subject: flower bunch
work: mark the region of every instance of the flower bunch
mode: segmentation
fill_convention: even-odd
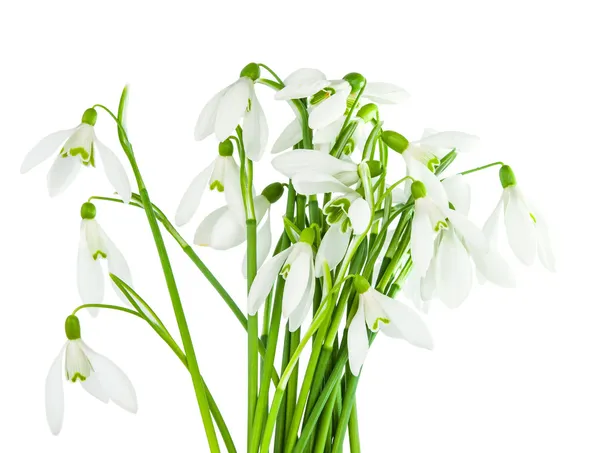
[[[46,410],[52,433],[61,431],[64,410],[62,380],[81,383],[84,389],[103,402],[111,401],[130,412],[137,410],[135,391],[124,373],[106,358],[92,351],[82,340],[78,310],[114,309],[144,320],[177,355],[191,377],[210,451],[238,451],[198,365],[194,345],[159,224],[174,238],[247,331],[247,442],[244,452],[340,452],[348,432],[351,451],[360,451],[355,394],[368,352],[380,330],[385,336],[401,339],[419,348],[432,349],[434,340],[424,317],[435,299],[453,309],[464,303],[476,281],[515,287],[515,275],[497,245],[502,217],[509,246],[520,261],[531,266],[537,257],[551,271],[555,265],[545,220],[524,196],[511,167],[501,161],[456,173],[448,169],[462,153],[479,151],[480,139],[464,132],[427,130],[413,141],[397,131],[384,129],[379,106],[404,102],[409,94],[393,84],[367,81],[360,73],[350,73],[339,79],[329,79],[319,69],[298,69],[283,80],[266,65],[250,63],[241,70],[239,78],[216,94],[201,111],[195,130],[195,140],[216,139],[210,164],[194,178],[179,204],[173,220],[178,227],[192,221],[207,190],[223,194],[225,204],[199,221],[193,240],[195,246],[226,250],[245,244],[243,274],[249,291],[245,303],[235,302],[188,242],[149,197],[123,119],[128,89],[124,90],[116,114],[100,103],[85,111],[81,126],[47,136],[26,157],[21,170],[26,171],[58,152],[47,179],[51,196],[70,185],[80,167],[95,168],[98,155],[108,178],[121,198],[92,195],[81,207],[82,225],[78,256],[78,287],[82,302],[65,320],[67,343],[51,367],[46,386]],[[150,304],[134,289],[128,263],[97,222],[95,201],[122,202],[144,211],[156,245],[182,343],[175,340]],[[268,169],[269,128],[256,91],[257,84],[273,89],[275,99],[289,103],[295,116],[273,143],[271,163],[279,179],[258,191],[254,185],[255,166]],[[468,174],[498,166],[501,198],[483,228],[469,220],[471,196]],[[108,114],[116,124],[117,134],[139,191],[132,194],[127,173],[114,153],[98,140],[94,132],[98,109]],[[108,275],[124,305],[103,304],[105,276],[100,261],[107,260]],[[277,202],[286,206],[283,218],[271,215]],[[311,350],[307,364],[301,368],[299,357],[308,346]],[[395,177],[390,170],[404,162],[405,174]],[[274,361],[279,348],[283,354],[280,368]],[[272,223],[280,229],[273,242]]]

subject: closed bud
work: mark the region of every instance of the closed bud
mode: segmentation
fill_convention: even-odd
[[[500,179],[503,189],[517,184],[516,178],[510,166],[504,164],[500,169],[499,174]]]
[[[219,146],[218,151],[220,156],[227,157],[232,156],[234,148],[232,143],[230,139],[226,139],[226,140],[220,143],[219,142]]]
[[[85,202],[87,203],[82,204],[80,212],[82,220],[83,219],[90,220],[95,218],[96,214],[96,208],[94,204],[90,202]]]
[[[345,80],[350,84],[352,89],[352,93],[355,93],[361,90],[366,84],[366,80],[364,76],[358,73],[353,72],[353,73],[346,74],[343,78]]]
[[[82,117],[82,123],[88,124],[92,126],[96,125],[97,117],[97,113],[95,109],[93,108],[88,108],[84,113]]]
[[[260,76],[260,67],[255,63],[250,63],[244,67],[240,73],[240,77],[247,77],[251,79],[252,81],[256,81]]]
[[[283,184],[276,182],[269,185],[262,191],[262,195],[268,200],[270,204],[277,202],[283,194],[284,190]]]
[[[383,171],[383,166],[380,161],[372,160],[370,160],[366,162],[368,166],[371,178],[372,177],[376,177],[380,175]]]
[[[394,131],[385,131],[380,135],[385,144],[390,148],[399,153],[403,153],[407,149],[409,145],[409,141],[402,135]]]
[[[426,186],[420,181],[414,181],[411,186],[411,190],[412,196],[416,199],[414,200],[425,197],[427,194]]]
[[[357,117],[361,118],[366,124],[376,118],[378,113],[378,109],[377,105],[373,103],[369,103],[361,107],[357,113]]]
[[[366,280],[363,276],[357,275],[356,275],[353,280],[355,289],[357,293],[362,294],[369,290],[370,289],[370,285],[367,279]]]
[[[65,331],[66,335],[69,340],[77,340],[81,338],[81,331],[79,319],[75,315],[71,315],[66,318],[65,325]]]
[[[314,229],[309,227],[310,228],[306,228],[301,232],[299,240],[301,242],[308,243],[306,244],[312,245],[314,241],[315,237],[315,231]]]

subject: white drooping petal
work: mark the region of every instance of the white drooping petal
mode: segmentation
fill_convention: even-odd
[[[322,129],[334,122],[344,115],[347,107],[347,99],[350,92],[350,86],[347,82],[339,84],[339,88],[336,88],[336,92],[330,97],[316,105],[309,114],[309,127],[314,130]]]
[[[436,293],[437,269],[437,261],[434,256],[432,260],[425,276],[420,279],[419,292],[420,290],[420,297],[423,302],[423,311],[427,312],[429,307],[429,303],[434,297]]]
[[[58,131],[47,136],[41,140],[28,152],[23,161],[20,170],[21,173],[25,173],[44,161],[51,157],[76,129],[74,128],[71,129]]]
[[[243,139],[248,158],[255,162],[260,160],[266,148],[268,137],[268,124],[263,110],[255,93],[254,86],[250,84],[250,111],[246,110],[244,117]]]
[[[135,390],[130,380],[122,370],[110,360],[104,356],[97,353],[84,346],[93,368],[95,374],[97,374],[100,382],[104,390],[111,400],[120,407],[129,412],[133,413],[137,413],[137,398]]]
[[[270,221],[270,212],[268,212],[267,217],[258,228],[257,235],[257,250],[256,254],[257,268],[261,267],[269,255],[271,247],[272,239]],[[242,270],[243,277],[247,279],[247,252],[245,252],[243,257]]]
[[[86,221],[82,221],[81,233],[78,252],[77,265],[77,279],[78,289],[81,299],[84,304],[98,304],[102,302],[104,295],[104,278],[101,265],[99,259],[94,259],[90,250],[86,236]],[[97,314],[97,309],[90,310],[93,315]]]
[[[358,376],[365,360],[369,349],[369,343],[365,319],[364,302],[359,300],[358,310],[350,323],[348,330],[348,352],[350,369],[353,375]]]
[[[175,215],[175,225],[180,226],[187,224],[199,207],[203,194],[211,177],[215,162],[213,162],[193,179],[183,196],[180,202]]]
[[[128,285],[133,287],[133,281],[130,269],[123,255],[111,239],[106,234],[99,226],[99,230],[106,250],[108,267],[108,272],[116,276]],[[129,303],[126,297],[111,279],[111,284],[116,293],[124,302]],[[143,304],[141,307],[151,319],[155,319],[153,315],[145,310]]]
[[[313,172],[308,172],[304,173],[298,173],[292,177],[293,185],[297,193],[305,195],[312,195],[324,193],[337,192],[346,193],[353,192],[350,188],[329,174]]]
[[[306,291],[310,286],[312,253],[311,246],[305,243],[299,242],[292,247],[298,249],[292,262],[285,263],[291,265],[287,275],[284,290],[282,305],[283,316],[287,318],[298,306]]]
[[[47,185],[50,196],[53,197],[58,195],[64,191],[75,179],[82,165],[81,164],[78,158],[70,157],[63,157],[59,156],[55,160],[48,173],[47,178]]]
[[[237,81],[229,86],[223,94],[219,102],[217,109],[214,126],[215,135],[218,141],[222,142],[230,136],[238,125],[247,108],[253,83],[248,77],[242,77]]]
[[[195,129],[195,140],[200,141],[213,133],[215,128],[215,122],[218,108],[221,98],[228,88],[225,88],[215,95],[205,106],[200,113]]]
[[[369,228],[371,217],[371,209],[368,202],[361,197],[357,197],[351,204],[348,211],[348,215],[355,235],[361,235]]]
[[[315,275],[318,279],[323,276],[323,263],[327,262],[330,269],[334,270],[343,259],[346,253],[351,235],[350,228],[346,232],[342,232],[340,223],[336,223],[329,228],[323,238],[319,247],[315,260]]]
[[[313,143],[316,145],[321,145],[330,144],[335,141],[336,138],[340,132],[345,120],[345,116],[341,116],[340,118],[327,126],[321,129],[314,131],[313,138]]]
[[[96,398],[102,402],[106,404],[110,401],[110,396],[102,385],[101,379],[98,374],[98,373],[93,372],[85,381],[81,381],[81,385],[88,393]]]
[[[306,98],[311,96],[329,85],[329,84],[324,73],[316,69],[308,68],[302,68],[295,71],[284,80],[284,88],[276,93],[275,99],[280,100],[286,100]]]
[[[388,316],[378,302],[371,297],[375,292],[371,289],[360,296],[364,302],[365,319],[368,329],[374,332],[378,332],[384,324],[389,324]]]
[[[442,233],[442,238],[436,256],[436,288],[439,298],[450,308],[457,308],[467,297],[471,290],[473,282],[473,274],[471,260],[469,254],[463,245],[456,236],[452,228]]]
[[[496,207],[490,216],[485,223],[482,230],[484,234],[488,240],[493,241],[496,237],[498,232],[498,228],[500,223],[500,218],[503,210],[504,198],[504,194],[499,201]]]
[[[454,148],[459,152],[473,152],[478,150],[480,146],[480,140],[478,136],[456,131],[444,131],[433,134],[421,139],[419,143],[432,148],[449,150]]]
[[[194,239],[194,244],[202,246],[208,246],[217,250],[226,250],[234,247],[244,242],[245,238],[245,232],[244,227],[240,224],[238,216],[226,206],[216,210],[207,216],[201,223],[196,231]]]
[[[248,294],[248,313],[252,315],[256,314],[257,310],[262,306],[272,287],[276,281],[282,266],[292,250],[291,246],[290,248],[284,250],[266,261],[259,269]]]
[[[457,211],[448,209],[446,213],[450,222],[464,240],[469,250],[477,250],[485,254],[489,249],[489,242],[483,232],[465,216]]]
[[[397,104],[405,102],[409,99],[410,96],[407,91],[391,83],[375,82],[368,82],[362,95],[362,97],[379,104]]]
[[[526,265],[533,265],[537,252],[537,240],[534,222],[532,218],[529,210],[516,186],[512,186],[504,189],[507,196],[505,204],[504,220],[509,244],[515,255]]]
[[[456,174],[443,180],[442,185],[446,192],[449,202],[452,203],[457,211],[464,215],[469,213],[471,201],[471,189],[464,176],[460,174]]]
[[[350,161],[342,160],[328,154],[312,150],[298,149],[279,155],[272,160],[272,164],[275,169],[287,177],[292,178],[295,174],[302,173],[318,172],[333,175],[350,172],[357,173],[357,165]]]
[[[554,272],[556,271],[555,257],[552,248],[547,224],[545,220],[539,212],[536,212],[536,221],[537,243],[537,252],[541,262],[549,271]]]
[[[434,231],[429,218],[427,202],[424,198],[420,198],[415,201],[414,217],[413,217],[410,242],[411,248],[411,256],[417,275],[424,278],[432,258],[434,250]]]
[[[315,270],[311,261],[309,269],[309,284],[300,301],[297,307],[290,315],[288,321],[288,325],[290,332],[294,332],[301,327],[302,324],[313,305],[313,300],[316,282],[315,277]]]
[[[494,283],[502,287],[511,288],[516,287],[516,278],[512,270],[506,261],[498,251],[492,248],[487,253],[483,253],[476,251],[472,251],[471,255],[476,266],[477,270],[481,277]]]
[[[274,154],[279,153],[293,147],[295,144],[299,143],[302,139],[302,127],[300,122],[296,117],[283,131],[274,144],[271,152]]]
[[[426,187],[427,194],[436,204],[440,208],[445,210],[448,206],[448,198],[445,190],[439,178],[423,164],[415,159],[407,158],[406,163],[409,175],[415,179],[421,181]]]
[[[240,168],[232,157],[227,157],[224,175],[224,192],[227,206],[234,214],[238,220],[238,221],[245,229],[245,208],[240,183]]]
[[[131,198],[131,187],[130,182],[124,167],[121,162],[112,150],[111,150],[96,138],[95,141],[95,148],[98,152],[105,173],[108,180],[125,203],[129,203]]]
[[[411,196],[411,185],[410,181],[406,181],[400,185],[395,187],[391,192],[392,200],[392,204],[405,204]]]
[[[57,435],[61,432],[64,416],[64,401],[63,378],[63,366],[62,368],[64,348],[63,346],[59,354],[53,362],[48,373],[45,384],[45,400],[46,418],[52,434]]]
[[[390,322],[387,324],[380,324],[381,331],[385,334],[392,337],[404,339],[415,346],[427,349],[433,349],[433,338],[427,325],[418,313],[418,312],[403,302],[393,299],[371,288],[367,291],[372,292],[371,296],[379,305],[386,314]]]

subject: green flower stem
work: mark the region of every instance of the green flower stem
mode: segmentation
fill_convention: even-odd
[[[107,309],[119,311],[131,314],[145,320],[146,318],[136,311],[123,307],[113,305],[101,304],[85,304],[77,307],[72,313],[72,315],[76,315],[77,312],[83,309],[88,308],[94,308]]]
[[[258,358],[258,314],[248,316],[248,393],[247,406],[248,414],[247,449],[250,453],[253,442],[253,429],[254,417],[256,409],[258,389],[258,371],[259,367]],[[247,242],[247,268],[248,290],[249,291],[257,271],[256,250],[257,248],[256,221],[253,217],[246,220]]]
[[[479,167],[458,173],[464,175],[465,175],[483,170],[494,166],[498,166],[499,165],[503,167],[504,163],[499,161],[497,162],[492,163]]]
[[[355,394],[359,379],[359,376],[350,375],[347,379],[346,389],[341,416],[337,426],[337,429],[334,436],[334,442],[332,450],[333,453],[341,453],[342,451],[345,434],[350,420],[351,414],[355,405]]]
[[[360,445],[360,441],[358,425],[359,421],[358,416],[357,402],[355,401],[352,409],[348,426],[349,433],[350,447],[351,453],[360,453],[361,450]]]
[[[284,83],[282,79],[268,66],[262,63],[260,63],[257,65],[267,70],[283,88],[284,84]]]
[[[333,411],[336,398],[330,397],[327,402],[322,415],[320,419],[317,434],[314,449],[311,451],[314,453],[323,453],[325,450],[326,444],[331,442],[330,437],[332,425]]]

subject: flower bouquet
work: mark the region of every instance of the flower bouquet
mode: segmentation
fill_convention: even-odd
[[[87,392],[106,403],[111,401],[129,412],[137,412],[136,391],[123,371],[107,358],[91,349],[82,339],[79,312],[87,309],[94,317],[101,310],[115,310],[144,320],[178,357],[190,375],[210,451],[285,452],[341,452],[347,437],[351,452],[360,452],[359,417],[355,396],[365,358],[379,332],[421,348],[433,349],[433,337],[424,318],[434,298],[454,309],[466,299],[476,279],[505,287],[515,286],[514,275],[495,242],[502,228],[515,255],[528,266],[538,258],[550,271],[555,267],[546,224],[522,194],[512,169],[501,161],[451,174],[447,170],[460,154],[478,149],[479,138],[462,132],[426,130],[420,138],[411,142],[400,132],[384,129],[378,105],[402,103],[409,97],[403,89],[388,83],[369,82],[357,72],[332,81],[317,69],[299,69],[283,80],[266,65],[251,63],[243,68],[238,79],[217,93],[202,109],[194,133],[198,142],[214,135],[217,141],[212,162],[193,179],[175,212],[174,223],[151,201],[124,120],[128,90],[124,89],[116,112],[99,103],[86,110],[78,127],[53,133],[39,142],[26,156],[21,169],[23,173],[55,155],[46,180],[51,197],[62,192],[71,184],[82,167],[102,167],[118,196],[91,196],[81,207],[81,232],[77,262],[77,284],[82,303],[65,319],[66,342],[51,367],[46,380],[46,415],[52,434],[61,432],[64,411],[63,382],[79,383]],[[247,335],[247,445],[235,445],[226,422],[200,370],[186,316],[163,236],[170,234],[227,305]],[[96,220],[96,204],[100,202],[124,203],[144,211],[156,246],[181,338],[177,340],[133,283],[127,261]],[[207,189],[224,194],[225,204],[201,220],[192,241],[195,246],[226,250],[244,244],[244,277],[247,281],[247,302],[235,301],[198,255],[201,249],[193,247],[175,228],[191,221]],[[268,138],[267,120],[255,91],[257,83],[272,88],[276,100],[287,101],[296,116],[272,145],[272,165],[282,177],[256,192],[254,184],[255,164],[265,164]],[[498,168],[502,196],[482,229],[469,220],[470,196],[468,174],[491,168]],[[118,157],[96,137],[94,129],[99,113],[115,123],[117,135],[138,190],[132,192],[129,175]],[[124,302],[118,306],[103,303],[106,279]],[[286,207],[283,218],[271,219],[272,206],[280,202]],[[405,174],[397,179],[387,170],[404,161]],[[300,355],[307,349],[308,363],[301,364]],[[273,242],[271,224],[279,228]],[[276,364],[278,350],[283,358]]]

